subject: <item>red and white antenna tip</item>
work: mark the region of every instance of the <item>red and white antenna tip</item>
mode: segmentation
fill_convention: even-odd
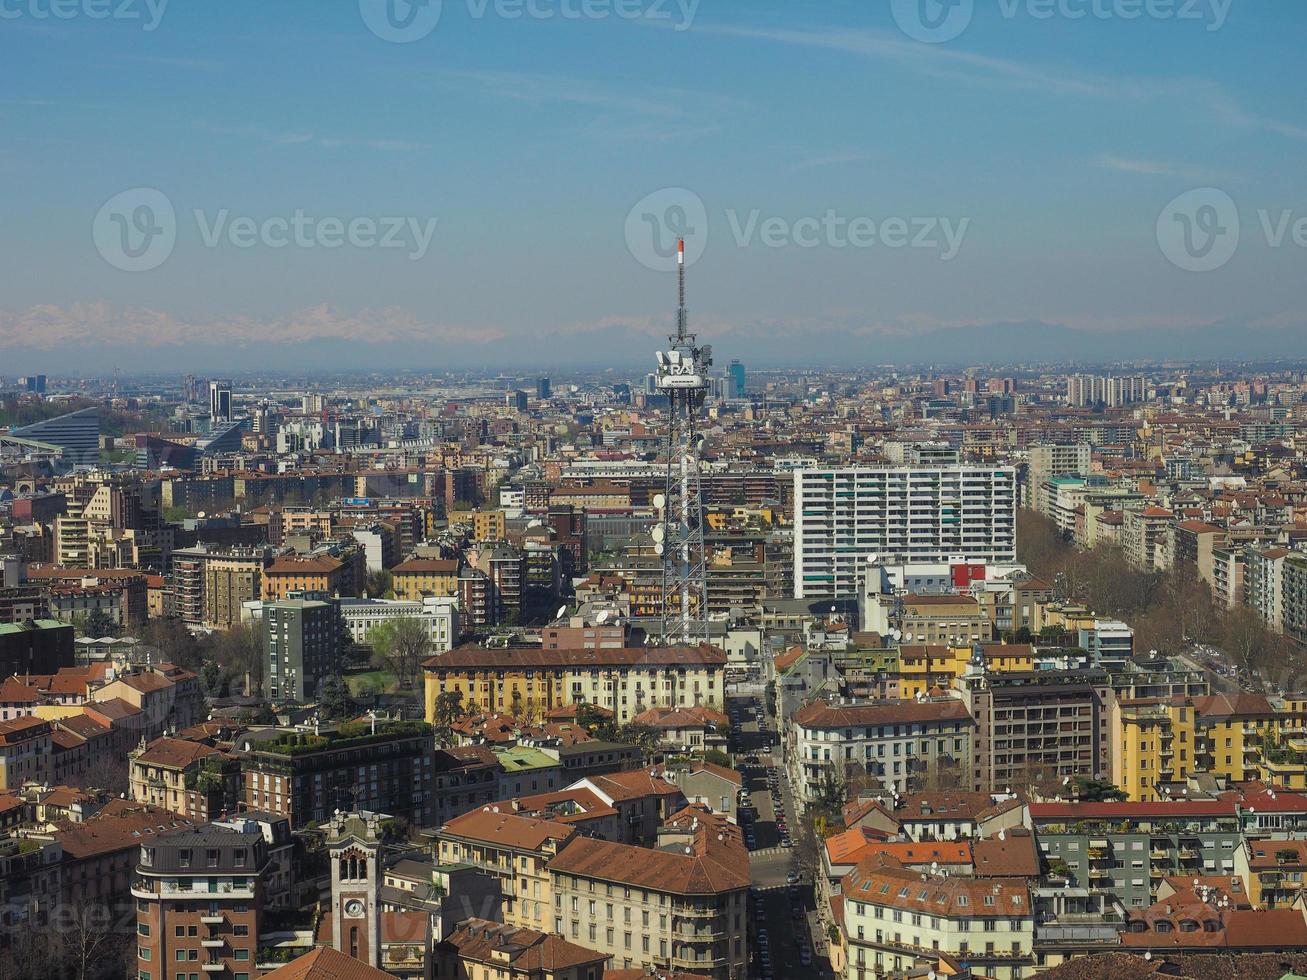
[[[683,237],[678,240],[678,261],[684,261],[685,243]]]

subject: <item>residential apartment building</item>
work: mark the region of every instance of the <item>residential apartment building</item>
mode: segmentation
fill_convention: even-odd
[[[726,653],[716,647],[650,647],[613,649],[545,650],[534,648],[490,648],[466,645],[429,659],[424,665],[427,719],[435,720],[437,698],[444,692],[458,692],[465,710],[512,713],[521,717],[539,717],[546,711],[584,702],[611,710],[619,724],[652,707],[692,705],[721,706],[724,702]]]
[[[469,864],[500,881],[504,922],[518,927],[548,931],[553,917],[553,878],[547,866],[578,834],[577,828],[563,822],[520,815],[511,811],[511,804],[497,804],[478,808],[448,821],[437,834],[437,855],[442,864]]]
[[[934,468],[856,468],[795,470],[794,477],[794,545],[795,593],[797,598],[856,595],[859,570],[872,555],[896,555],[907,561],[945,561],[954,556],[998,562],[1015,560],[1016,470],[1000,467],[953,466]]]
[[[1104,670],[1048,670],[1002,673],[975,670],[960,677],[957,686],[974,723],[971,788],[997,794],[1009,788],[1025,790],[1036,789],[1057,792],[1068,777],[1100,778],[1111,772],[1111,710],[1115,701],[1110,675]]]
[[[659,833],[658,847],[649,848],[585,837],[574,839],[548,864],[553,889],[552,930],[570,940],[609,956],[613,968],[654,970],[696,974],[721,980],[744,976],[749,964],[747,934],[749,874],[748,857],[741,831],[722,816],[702,807],[690,806],[671,816]]]
[[[235,811],[241,782],[238,762],[220,750],[207,744],[164,736],[134,750],[129,757],[129,789],[131,798],[186,817],[197,823],[202,823]]]
[[[136,967],[139,980],[172,980],[176,975],[222,976],[237,980],[249,980],[262,974],[256,967],[260,924],[265,901],[264,874],[271,871],[266,842],[258,829],[244,831],[215,826],[210,824],[158,834],[141,842],[131,895],[136,901]]]
[[[1074,803],[1045,802],[1029,804],[1030,824],[1052,876],[1070,884],[1065,886],[1104,895],[1128,909],[1151,905],[1164,878],[1175,876],[1229,875],[1234,873],[1242,838],[1238,803],[1232,800],[1176,800],[1142,802]]]
[[[823,781],[832,778],[844,781],[865,777],[903,793],[925,788],[940,788],[970,781],[969,768],[973,758],[974,723],[963,702],[952,697],[922,701],[854,702],[813,701],[794,713],[787,736],[790,742],[788,757],[795,799],[805,803],[819,800]]]
[[[456,931],[441,943],[438,955],[444,960],[438,967],[438,976],[461,980],[477,980],[484,977],[497,977],[504,973],[516,980],[598,980],[605,975],[606,956],[547,932],[521,928],[474,917],[459,924]]]
[[[1258,613],[1270,629],[1282,633],[1284,626],[1283,603],[1283,573],[1285,560],[1293,554],[1286,548],[1249,548],[1244,550],[1244,602]]]
[[[339,603],[330,599],[288,598],[264,603],[263,608],[264,650],[266,658],[264,680],[267,696],[275,701],[311,702],[317,699],[324,681],[340,671],[344,633]]]
[[[458,587],[460,563],[456,560],[431,559],[414,557],[401,562],[392,568],[392,587],[397,598],[420,601],[424,596],[453,596],[458,594]]]
[[[262,572],[262,597],[264,601],[273,601],[284,598],[293,593],[323,593],[327,595],[360,596],[366,587],[366,568],[364,552],[358,549],[344,552],[339,556],[327,554],[311,556],[280,556]]]
[[[227,629],[241,621],[242,604],[257,599],[262,595],[262,571],[270,560],[270,552],[264,549],[244,552],[232,551],[213,553],[205,558],[203,578],[203,613],[205,625],[218,629]]]
[[[250,740],[241,745],[244,807],[289,818],[293,829],[328,819],[336,810],[358,809],[390,814],[420,826],[430,826],[432,818],[433,741],[430,726],[416,722],[378,723],[373,731],[363,723],[350,723],[332,731],[279,730],[273,739]]]
[[[1088,476],[1091,469],[1091,447],[1087,444],[1067,444],[1046,443],[1029,446],[1025,486],[1025,494],[1023,502],[1026,506],[1038,506],[1037,490],[1046,481],[1057,476]]]
[[[1281,591],[1283,628],[1284,632],[1300,640],[1307,640],[1307,555],[1295,552],[1286,557],[1283,562]]]
[[[53,774],[54,753],[53,744],[54,729],[51,723],[36,717],[23,717],[0,722],[0,792],[18,793],[26,782],[49,783]]]
[[[991,640],[993,632],[990,618],[976,598],[965,594],[915,595],[880,595],[866,596],[863,626],[868,631],[888,635],[897,630],[902,641],[909,644],[927,644],[966,647]]]
[[[868,857],[843,879],[842,888],[847,949],[846,980],[868,980],[909,975],[920,959],[938,957],[968,963],[976,974],[994,978],[1018,978],[1033,975],[1035,922],[1030,891],[1024,878],[975,878],[914,872],[884,854]]]
[[[1171,536],[1170,529],[1174,516],[1171,511],[1155,506],[1134,510],[1128,510],[1123,513],[1121,540],[1127,561],[1135,568],[1145,571],[1154,571],[1169,568],[1172,562],[1170,551]]]
[[[1149,801],[1179,794],[1190,777],[1209,772],[1237,783],[1258,778],[1264,760],[1274,761],[1274,751],[1287,735],[1300,736],[1307,728],[1307,716],[1300,701],[1275,705],[1263,696],[1246,694],[1120,700],[1114,705],[1111,717],[1113,748],[1112,780],[1134,800]]]

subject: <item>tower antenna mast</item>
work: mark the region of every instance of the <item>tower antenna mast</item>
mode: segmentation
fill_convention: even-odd
[[[703,511],[700,478],[700,454],[703,440],[698,430],[698,417],[705,400],[712,357],[710,346],[697,347],[695,335],[689,332],[685,296],[685,240],[680,238],[677,245],[678,303],[675,334],[669,337],[669,350],[658,352],[657,386],[667,394],[669,414],[665,492],[654,498],[659,520],[654,529],[655,552],[662,557],[661,640],[666,645],[695,645],[707,641],[706,556],[703,535]]]

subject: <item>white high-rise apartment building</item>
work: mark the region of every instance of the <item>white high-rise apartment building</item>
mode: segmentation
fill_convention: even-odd
[[[1110,407],[1119,407],[1145,401],[1147,397],[1147,379],[1141,376],[1120,378],[1089,375],[1072,375],[1067,377],[1067,403],[1075,407],[1085,407],[1100,403]]]
[[[973,561],[1010,562],[1015,560],[1016,473],[1015,468],[960,465],[941,467],[883,467],[797,470],[794,474],[795,486],[794,562],[796,598],[807,598],[857,594],[859,572],[872,555],[912,562],[941,562],[958,556]]]

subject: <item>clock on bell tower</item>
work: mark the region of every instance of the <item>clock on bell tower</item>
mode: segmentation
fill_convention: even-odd
[[[380,833],[375,815],[337,814],[328,825],[332,891],[332,944],[334,949],[379,969],[381,954],[379,891],[381,878],[379,869]]]

